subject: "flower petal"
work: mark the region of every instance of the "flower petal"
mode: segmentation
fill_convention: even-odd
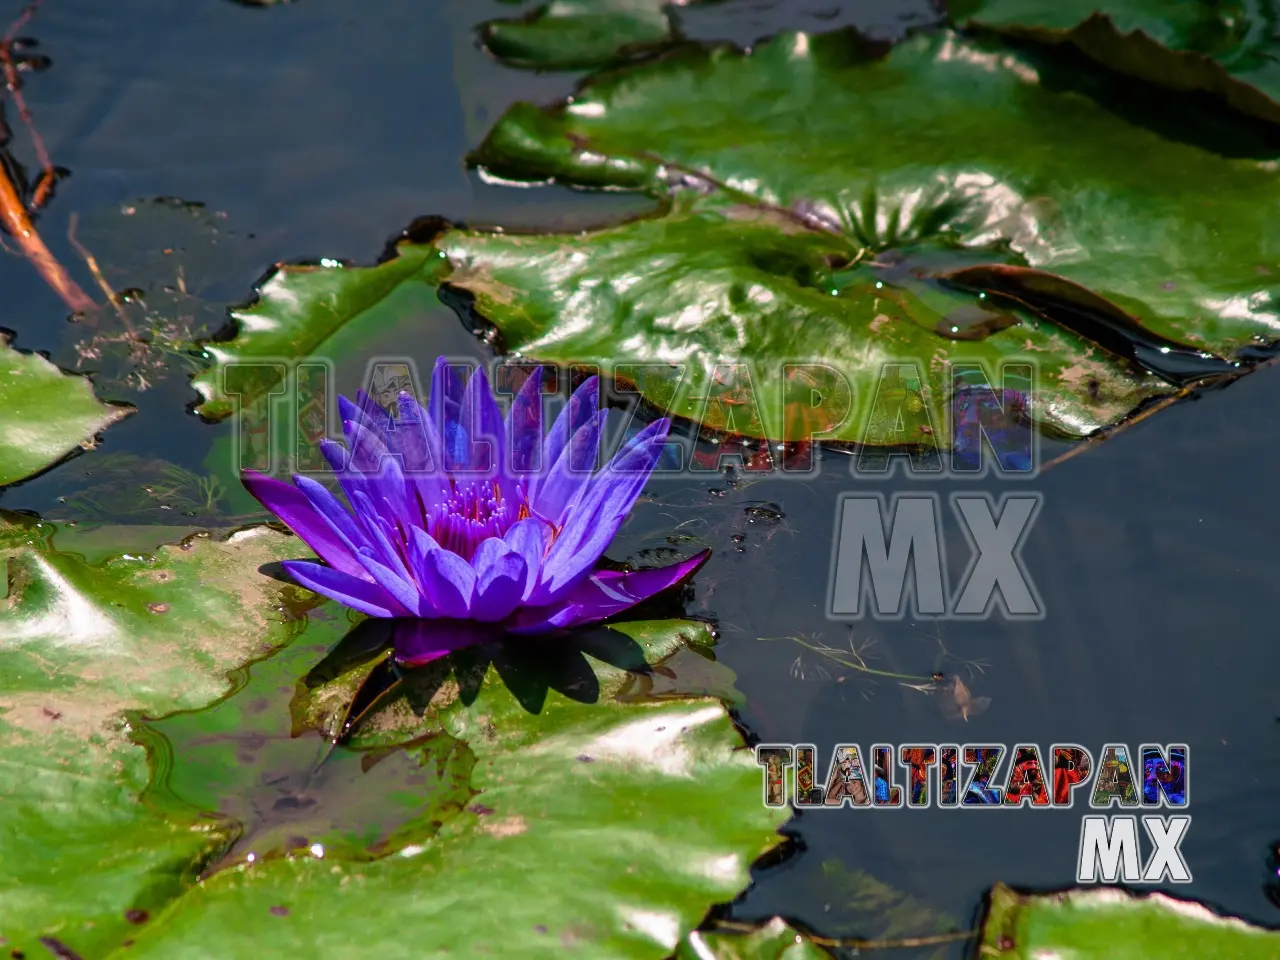
[[[605,470],[598,475],[570,513],[568,520],[548,551],[543,563],[538,585],[529,597],[530,604],[541,605],[556,602],[585,577],[605,550],[642,491],[663,449],[670,422],[664,418],[651,423],[623,448]]]
[[[599,377],[593,376],[581,384],[557,417],[545,441],[543,452],[542,471],[531,479],[529,490],[530,501],[534,499],[542,482],[546,479],[547,473],[554,466],[572,437],[586,424],[596,418],[599,400]]]
[[[383,563],[371,548],[362,548],[356,555],[371,579],[398,603],[411,616],[430,616],[435,612],[430,604],[424,602],[416,583],[408,575],[403,576]]]
[[[607,411],[601,411],[577,431],[529,500],[531,510],[558,529],[565,525],[569,511],[587,488],[595,469],[601,433],[607,416]]]
[[[327,487],[311,477],[296,474],[293,479],[296,486],[310,502],[313,508],[330,523],[343,538],[353,554],[358,547],[370,545],[356,520],[346,506]]]
[[[528,573],[526,584],[521,597],[522,602],[527,599],[537,584],[544,555],[551,540],[551,529],[548,524],[539,519],[531,517],[517,522],[506,532],[504,539],[508,545],[524,559]]]
[[[402,457],[402,468],[411,492],[416,491],[417,504],[410,503],[411,508],[416,506],[420,518],[419,523],[425,523],[425,514],[444,499],[447,486],[441,440],[427,413],[410,393],[403,391],[398,395],[399,414],[387,434],[388,450]]]
[[[615,615],[663,591],[681,584],[693,576],[709,559],[712,551],[706,550],[690,559],[668,567],[630,572],[596,570],[577,585],[559,602],[548,606],[523,608],[507,622],[507,629],[514,633],[536,633],[579,626],[599,621]]]
[[[475,590],[476,576],[474,569],[459,556],[443,548],[423,530],[414,527],[411,559],[421,593],[439,616],[450,618],[464,619],[469,618]]]
[[[458,376],[442,355],[437,360],[433,371],[428,406],[428,419],[441,439],[444,458],[441,463],[446,471],[467,465],[466,457],[469,451],[461,430],[460,419],[462,406],[463,388]]]
[[[284,523],[321,557],[335,569],[357,577],[364,576],[363,569],[356,558],[354,548],[360,545],[346,542],[335,526],[301,489],[251,470],[243,470],[241,479],[245,487],[259,502]],[[349,520],[349,515],[338,505],[337,510]]]
[[[471,562],[476,574],[476,592],[471,607],[471,617],[477,621],[494,622],[502,620],[514,611],[522,599],[529,577],[529,567],[523,556],[500,538],[495,537],[482,541]]]
[[[358,389],[354,403],[343,396],[338,397],[339,416],[344,425],[344,434],[348,442],[351,443],[351,436],[346,430],[347,421],[355,423],[379,435],[385,433],[391,419],[388,413],[362,389]]]
[[[350,575],[313,561],[303,560],[287,560],[281,565],[301,586],[334,600],[348,607],[375,617],[400,617],[413,615],[380,586],[363,578]]]
[[[357,506],[354,495],[358,491],[364,494],[372,504],[381,504],[384,498],[391,503],[394,515],[391,519],[399,521],[403,525],[412,525],[420,515],[415,501],[411,505],[407,484],[401,466],[400,458],[390,453],[382,439],[358,424],[348,421],[353,450],[346,467],[342,468],[339,453],[342,447],[323,439],[320,444],[322,452],[333,468],[337,479],[358,517],[362,508]]]
[[[377,473],[381,462],[388,452],[384,439],[385,431],[385,424],[374,424],[365,422],[363,414],[346,397],[338,397],[342,425],[349,452],[347,469],[369,474]]]
[[[373,503],[360,491],[355,491],[352,495],[353,499],[352,504],[368,535],[368,553],[402,579],[411,580],[411,573],[391,539],[396,532],[391,521],[375,507]],[[357,550],[358,556],[364,551]]]
[[[503,479],[507,477],[507,467],[508,453],[503,419],[483,368],[476,368],[466,387],[462,403],[461,424],[470,445],[468,461],[472,469]]]
[[[541,455],[543,451],[542,402],[543,369],[540,365],[528,376],[514,400],[506,422],[506,434],[510,447],[509,471],[512,477],[542,470],[551,465],[542,463]]]
[[[502,634],[501,628],[494,625],[454,620],[404,620],[394,622],[392,632],[395,661],[403,667],[418,667],[463,648],[500,639]]]

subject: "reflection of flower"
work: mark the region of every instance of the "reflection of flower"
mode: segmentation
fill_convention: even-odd
[[[593,377],[576,391],[544,440],[541,429],[540,370],[530,377],[515,399],[509,421],[504,424],[484,374],[477,370],[465,389],[442,357],[435,366],[427,409],[403,391],[398,398],[398,417],[392,418],[366,396],[339,401],[350,458],[340,445],[324,439],[320,445],[354,511],[354,517],[320,482],[296,475],[294,486],[245,470],[242,478],[249,491],[327,562],[287,561],[284,568],[302,585],[376,618],[423,618],[422,628],[397,634],[397,660],[415,666],[500,632],[540,633],[603,620],[687,579],[706,561],[709,551],[669,567],[631,572],[598,569],[596,564],[640,494],[663,449],[670,421],[657,420],[631,439],[602,471],[593,473],[606,413],[597,410],[598,379]]]

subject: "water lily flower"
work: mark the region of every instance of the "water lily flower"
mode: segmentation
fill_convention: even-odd
[[[505,424],[483,371],[475,371],[465,388],[442,356],[435,365],[427,408],[402,391],[394,417],[361,392],[355,402],[339,397],[346,446],[322,439],[320,449],[334,470],[351,510],[314,478],[295,475],[293,486],[246,469],[241,476],[248,491],[313,549],[323,561],[286,560],[284,569],[302,586],[375,618],[418,618],[413,630],[396,631],[396,660],[404,666],[418,666],[457,649],[504,633],[529,634],[566,629],[604,620],[689,579],[707,560],[710,550],[666,568],[621,572],[600,566],[600,558],[635,503],[664,448],[670,421],[656,420],[629,440],[602,471],[594,472],[606,413],[598,409],[598,377],[583,382],[543,438],[540,368],[523,384]]]

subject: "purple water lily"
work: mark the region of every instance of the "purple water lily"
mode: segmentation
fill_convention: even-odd
[[[663,449],[670,420],[656,420],[631,439],[602,471],[594,472],[606,413],[598,409],[598,377],[582,383],[543,439],[540,369],[530,376],[515,399],[505,425],[483,371],[477,370],[464,388],[442,356],[436,363],[426,409],[407,393],[399,393],[395,418],[361,391],[355,403],[338,398],[347,447],[324,439],[320,443],[353,512],[315,479],[294,475],[294,486],[246,469],[241,477],[247,489],[326,561],[286,560],[284,568],[300,585],[376,618],[418,618],[412,630],[395,631],[397,662],[414,667],[502,633],[543,633],[601,621],[690,578],[709,557],[709,550],[670,567],[629,572],[604,569],[597,563],[640,494]]]

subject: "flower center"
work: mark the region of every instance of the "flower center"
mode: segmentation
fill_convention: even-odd
[[[504,499],[500,485],[491,479],[459,485],[455,479],[450,495],[432,510],[428,531],[441,546],[470,561],[481,543],[491,537],[502,537],[513,524],[531,515],[523,489],[517,484],[514,498]]]

